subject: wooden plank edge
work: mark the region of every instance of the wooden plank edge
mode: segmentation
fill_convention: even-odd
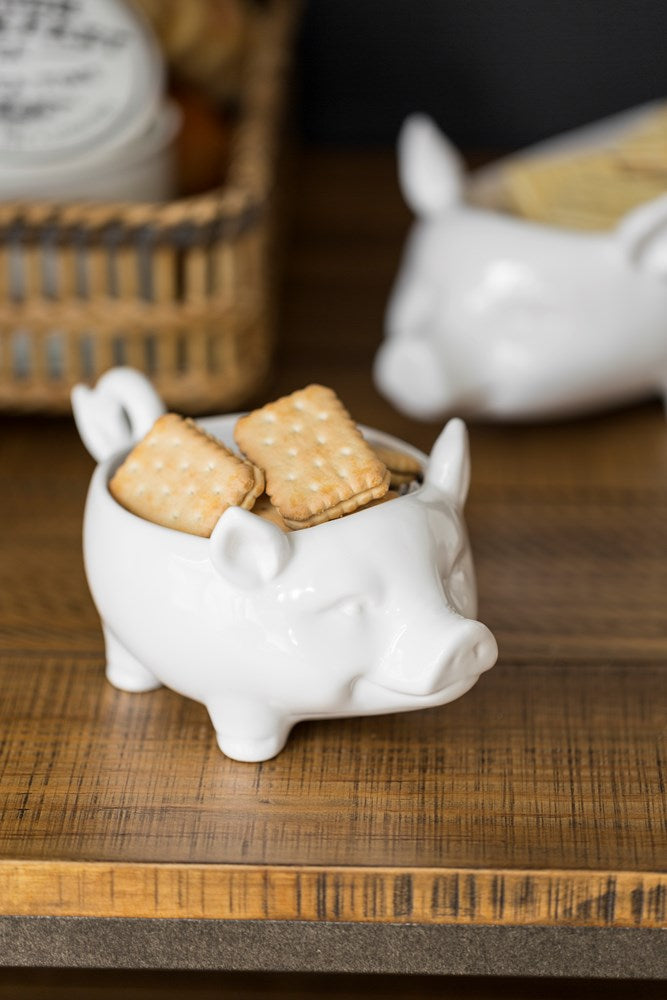
[[[118,863],[65,861],[0,860],[0,915],[169,918],[184,919],[341,921],[383,923],[573,926],[661,928],[667,926],[667,875],[659,872],[426,868],[420,869],[353,867]]]

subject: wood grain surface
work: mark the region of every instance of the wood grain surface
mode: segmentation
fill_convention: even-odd
[[[79,530],[91,464],[69,420],[3,417],[0,426],[0,914],[253,918],[447,923],[659,927],[667,918],[665,775],[667,632],[667,428],[659,404],[650,404],[560,425],[472,426],[473,479],[467,514],[477,568],[481,617],[499,639],[500,661],[463,699],[441,708],[400,715],[300,724],[278,759],[259,765],[233,763],[220,755],[204,708],[164,689],[137,696],[116,691],[105,682],[101,632],[83,575]],[[409,219],[397,193],[391,156],[322,153],[299,159],[292,240],[285,253],[282,332],[274,379],[258,403],[317,379],[337,390],[355,417],[429,449],[440,427],[411,421],[394,411],[371,387],[370,364],[381,335],[382,313]]]

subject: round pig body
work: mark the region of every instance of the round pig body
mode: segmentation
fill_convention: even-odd
[[[470,549],[461,513],[468,482],[468,456],[465,426],[458,419],[449,423],[425,463],[425,481],[416,491],[321,525],[287,534],[252,512],[230,507],[221,517],[209,540],[143,521],[120,506],[108,491],[108,481],[127,449],[98,464],[91,483],[84,520],[84,554],[88,581],[105,629],[108,680],[122,689],[142,692],[163,684],[206,705],[224,754],[242,761],[260,761],[279,753],[294,722],[308,718],[385,713],[440,705],[461,695],[496,661],[497,647],[489,630],[476,620],[475,583]],[[206,430],[231,444],[235,415],[201,421]],[[88,441],[97,439],[84,412],[89,402],[80,398],[74,407],[80,427],[86,423]],[[367,432],[369,438],[419,454],[408,446],[376,432]]]
[[[458,155],[429,119],[416,115],[405,123],[399,142],[399,164],[403,193],[417,215],[387,311],[385,340],[376,357],[375,376],[379,388],[400,409],[418,418],[432,419],[451,414],[497,419],[551,418],[575,414],[667,391],[667,194],[629,213],[613,232],[580,232],[536,223],[465,203],[465,180]]]

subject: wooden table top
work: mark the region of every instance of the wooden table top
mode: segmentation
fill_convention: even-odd
[[[467,514],[478,576],[480,617],[498,637],[500,661],[467,696],[445,707],[401,715],[299,724],[279,758],[257,765],[234,763],[220,754],[204,708],[165,689],[138,696],[117,691],[105,681],[102,636],[83,573],[80,538],[83,504],[92,466],[69,420],[3,416],[0,423],[0,914],[109,917],[143,917],[653,928],[664,926],[667,904],[664,771],[667,644],[667,429],[660,406],[652,402],[609,414],[556,425],[471,426],[473,476]],[[336,389],[355,417],[429,449],[440,427],[403,418],[371,386],[370,364],[381,335],[382,315],[409,218],[397,192],[390,155],[308,154],[299,161],[292,242],[287,253],[282,330],[275,378],[264,400],[318,379]]]

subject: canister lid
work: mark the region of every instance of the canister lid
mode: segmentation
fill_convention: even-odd
[[[139,136],[151,123],[161,100],[164,73],[160,50],[149,28],[137,12],[121,0],[0,0],[0,154],[6,166],[33,167],[48,162],[91,158],[92,162]]]

